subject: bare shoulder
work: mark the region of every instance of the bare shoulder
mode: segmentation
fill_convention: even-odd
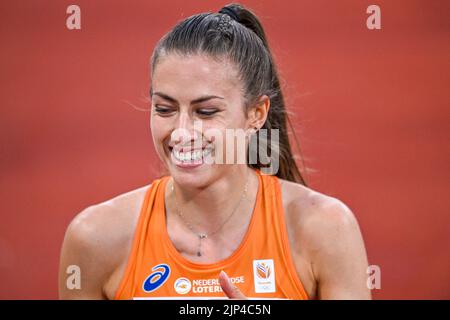
[[[285,209],[286,223],[293,256],[298,271],[310,296],[322,299],[371,299],[370,291],[366,286],[368,261],[363,238],[355,215],[345,203],[338,199],[321,193],[305,186],[280,179],[283,197],[283,205]]]
[[[287,223],[295,227],[295,233],[306,237],[310,240],[324,241],[326,238],[335,236],[340,232],[357,227],[357,222],[355,216],[349,207],[343,201],[331,196],[326,195],[303,185],[280,179],[283,197],[283,205],[286,210],[286,215]]]
[[[102,287],[114,270],[126,259],[144,198],[149,186],[147,185],[119,195],[111,199],[88,207],[75,216],[67,228],[61,252],[60,263],[60,297],[65,298],[71,298],[73,293],[83,298],[102,298]],[[78,265],[82,271],[84,283],[83,290],[68,292],[64,287],[64,277],[66,268],[70,265]]]
[[[148,186],[145,186],[119,195],[111,199],[88,207],[75,216],[68,228],[67,232],[73,234],[77,240],[84,242],[88,245],[92,245],[97,248],[99,245],[106,246],[114,246],[121,242],[130,235],[130,230],[134,230],[138,218],[140,206],[144,198]]]

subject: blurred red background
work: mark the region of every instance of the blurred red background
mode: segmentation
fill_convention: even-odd
[[[294,121],[307,166],[314,170],[306,174],[311,187],[345,202],[357,216],[365,239],[370,263],[381,267],[381,289],[372,291],[375,299],[450,299],[449,212],[450,150],[449,146],[450,6],[449,1],[311,1],[255,1],[241,1],[255,11],[263,22],[284,83],[288,106],[295,115]],[[1,79],[0,156],[0,299],[56,299],[59,252],[66,227],[73,217],[84,208],[149,183],[159,174],[158,160],[153,149],[149,127],[149,114],[131,107],[149,108],[145,100],[149,86],[149,58],[156,41],[180,19],[199,12],[219,10],[228,1],[100,1],[4,1],[0,2],[0,75]],[[81,6],[81,30],[67,30],[66,25],[66,9],[71,3]],[[368,30],[366,8],[372,4],[380,5],[382,30]]]

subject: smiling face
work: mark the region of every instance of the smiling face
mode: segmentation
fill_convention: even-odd
[[[151,112],[151,128],[154,145],[159,156],[177,183],[190,187],[202,187],[228,173],[231,168],[232,164],[221,164],[210,161],[223,150],[225,144],[220,144],[217,133],[221,133],[222,137],[226,138],[226,129],[240,129],[244,131],[251,127],[251,120],[246,113],[242,84],[238,77],[236,69],[232,63],[225,61],[219,61],[204,55],[195,55],[189,56],[173,54],[169,54],[159,59],[153,71],[152,79]]]

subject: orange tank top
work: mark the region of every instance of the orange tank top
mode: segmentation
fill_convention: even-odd
[[[260,299],[268,298],[295,299],[309,299],[298,276],[291,256],[283,210],[280,184],[276,176],[263,175],[257,170],[259,181],[256,202],[247,232],[239,246],[232,255],[225,259],[212,264],[195,263],[187,259],[179,253],[172,243],[167,232],[165,214],[165,186],[170,177],[166,176],[153,181],[145,196],[126,269],[116,294],[115,299],[138,299],[142,298],[153,299],[186,299],[225,298],[217,278],[222,269],[226,272],[234,285],[238,287],[246,297]]]

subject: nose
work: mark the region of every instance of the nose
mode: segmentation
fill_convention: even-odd
[[[172,144],[179,144],[183,145],[185,144],[189,144],[194,141],[197,141],[201,135],[198,131],[197,125],[194,124],[194,121],[187,112],[180,112],[179,115],[178,120],[174,129],[171,135],[171,140]]]

